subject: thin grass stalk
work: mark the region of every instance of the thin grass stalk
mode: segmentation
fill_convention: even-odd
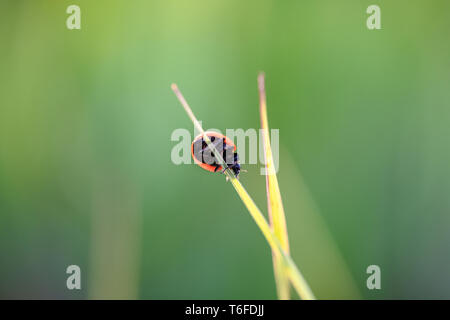
[[[289,254],[289,243],[285,215],[276,173],[269,135],[269,127],[267,113],[266,93],[265,88],[264,74],[260,73],[258,77],[258,86],[260,106],[260,114],[263,139],[264,155],[266,167],[266,187],[268,207],[269,222],[276,236],[279,240],[284,250]],[[290,291],[289,280],[287,275],[287,271],[283,266],[281,257],[272,251],[274,274],[276,283],[278,298],[282,300],[286,300],[290,299]]]
[[[314,299],[314,296],[306,281],[291,258],[285,251],[263,215],[243,186],[231,170],[228,170],[228,166],[225,162],[222,156],[214,146],[196,118],[188,104],[175,83],[171,85],[172,89],[191,120],[198,131],[202,134],[203,138],[221,166],[225,169],[224,173],[227,175],[236,191],[269,244],[272,250],[282,258],[283,264],[287,271],[290,281],[301,299]]]

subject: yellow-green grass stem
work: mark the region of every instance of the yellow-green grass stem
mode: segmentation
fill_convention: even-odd
[[[266,188],[268,207],[269,222],[271,227],[285,252],[289,255],[289,245],[285,214],[275,168],[269,135],[269,127],[267,113],[267,109],[265,85],[264,73],[260,73],[258,77],[258,86],[260,106],[260,113],[264,152],[266,171],[265,175],[266,181]],[[278,297],[282,300],[286,300],[290,299],[290,289],[288,276],[281,257],[276,252],[272,251],[273,265]]]
[[[280,243],[263,215],[243,186],[231,170],[227,170],[228,167],[221,155],[213,145],[198,121],[192,111],[176,84],[172,84],[172,89],[190,118],[196,128],[203,136],[204,141],[206,142],[220,164],[225,170],[224,172],[230,180],[233,186],[254,220],[269,244],[272,250],[278,254],[282,259],[284,266],[288,271],[289,278],[293,286],[300,298],[310,300],[315,298],[306,281],[289,255],[283,249]]]

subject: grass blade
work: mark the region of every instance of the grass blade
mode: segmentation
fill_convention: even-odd
[[[288,253],[285,252],[280,242],[276,236],[263,215],[243,186],[231,170],[226,170],[223,172],[227,175],[236,191],[269,244],[273,252],[279,256],[285,269],[290,281],[297,292],[302,299],[314,299],[314,296],[307,283]],[[176,84],[172,84],[172,89],[190,118],[197,130],[202,134],[205,141],[219,163],[224,168],[228,168],[220,153],[216,149],[208,137],[193,113],[191,109],[178,88]]]
[[[266,167],[266,187],[269,218],[270,224],[284,251],[289,255],[289,245],[286,221],[280,190],[275,169],[273,156],[270,143],[265,86],[264,74],[260,73],[258,77],[258,86],[260,105],[260,109],[261,125],[263,136],[264,155]],[[289,280],[287,275],[287,271],[283,266],[281,257],[272,251],[273,259],[274,273],[277,287],[277,291],[279,299],[284,300],[290,299],[290,293]]]

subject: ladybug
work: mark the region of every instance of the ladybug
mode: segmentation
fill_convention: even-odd
[[[221,153],[223,158],[229,169],[231,169],[237,178],[241,170],[239,159],[234,143],[227,137],[219,133],[210,131],[205,133],[208,137],[219,153]],[[204,139],[202,134],[199,134],[193,141],[191,145],[191,154],[194,162],[204,169],[211,172],[216,172],[222,169],[222,173],[226,170],[219,164],[213,153]]]

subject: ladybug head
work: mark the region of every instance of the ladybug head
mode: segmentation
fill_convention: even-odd
[[[241,170],[240,164],[239,163],[235,163],[231,168],[234,173],[236,177],[237,179]]]

